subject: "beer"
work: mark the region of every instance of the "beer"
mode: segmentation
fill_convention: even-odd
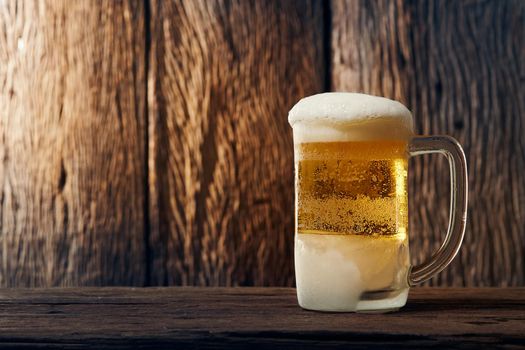
[[[355,94],[342,94],[342,101],[333,101],[341,96],[324,94],[320,101],[301,101],[291,110],[289,119],[294,128],[296,204],[295,262],[298,300],[301,306],[308,309],[331,311],[348,311],[395,308],[404,305],[407,295],[407,276],[409,264],[407,229],[408,223],[407,182],[407,149],[408,139],[412,133],[412,121],[410,113],[405,107],[394,101],[372,97],[372,103],[366,103],[371,96]]]
[[[407,214],[407,163],[406,154],[407,142],[398,140],[379,140],[375,141],[319,142],[296,144],[297,203],[296,264],[298,286],[316,285],[317,293],[322,289],[332,296],[319,299],[309,293],[302,293],[302,299],[306,304],[313,303],[326,309],[357,308],[358,299],[363,299],[363,293],[372,291],[372,298],[379,290],[386,294],[404,287],[408,265]]]
[[[447,136],[414,136],[412,115],[408,109],[398,102],[380,97],[351,93],[324,93],[302,99],[290,111],[288,119],[292,127],[295,153],[295,271],[299,305],[303,308],[324,311],[383,311],[396,310],[406,304],[409,286],[423,282],[446,267],[457,253],[464,237],[468,186],[465,155],[457,141]],[[450,167],[452,188],[451,192],[450,221],[443,245],[429,260],[415,266],[409,265],[408,232],[407,165],[408,157],[431,153],[446,154]]]
[[[327,142],[303,143],[296,146],[298,211],[297,233],[359,235],[375,237],[387,236],[404,240],[406,236],[407,220],[407,193],[406,188],[407,166],[406,153],[407,143],[403,141],[381,141],[369,142]]]

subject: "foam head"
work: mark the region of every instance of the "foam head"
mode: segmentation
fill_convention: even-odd
[[[403,104],[386,98],[356,93],[323,93],[303,98],[290,110],[288,120],[294,131],[294,143],[315,142],[358,141],[385,139],[409,139],[413,134],[413,121],[411,113]]]

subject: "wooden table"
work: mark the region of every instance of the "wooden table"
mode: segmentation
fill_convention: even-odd
[[[490,346],[521,347],[525,345],[525,288],[503,289],[462,289],[426,288],[412,289],[407,306],[399,312],[387,314],[349,314],[321,313],[302,310],[297,304],[294,289],[286,288],[180,288],[89,288],[55,289],[0,289],[0,347],[67,348],[157,348],[172,348],[176,345],[194,348],[238,348],[248,346],[252,348],[324,348],[350,345],[354,348],[374,347],[381,348],[415,348],[439,346],[466,348],[476,348],[481,344]]]

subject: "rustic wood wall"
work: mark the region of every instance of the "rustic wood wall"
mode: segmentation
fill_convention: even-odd
[[[429,283],[437,285],[525,285],[525,122],[524,49],[525,9],[524,1],[411,1],[407,0],[213,1],[32,1],[0,0],[0,286],[105,285],[293,285],[293,156],[291,132],[286,120],[287,110],[302,96],[330,89],[373,93],[400,99],[414,112],[419,133],[452,134],[465,146],[470,168],[470,213],[465,246],[451,267]],[[448,216],[448,175],[444,162],[434,156],[414,160],[411,175],[411,245],[414,261],[420,261],[439,245]]]
[[[464,147],[469,167],[469,216],[465,241],[459,255],[447,269],[431,280],[429,284],[458,286],[521,285],[525,283],[525,64],[525,2],[519,0],[511,1],[395,1],[377,0],[341,1],[333,0],[332,5],[333,20],[332,43],[332,89],[365,92],[394,98],[405,103],[414,114],[417,132],[423,134],[446,134],[457,138]],[[416,158],[412,163],[410,185],[411,196],[410,213],[411,253],[415,261],[421,261],[440,246],[447,225],[449,195],[448,170],[443,160],[432,157]]]
[[[150,208],[151,228],[150,239],[152,266],[151,283],[157,284],[240,285],[291,285],[293,281],[293,147],[287,112],[295,102],[303,96],[323,91],[324,73],[322,9],[321,1],[168,1],[151,1],[151,47],[149,81]]]
[[[144,213],[146,181],[146,114],[144,16],[143,3],[135,1],[105,2],[64,1],[0,1],[0,286],[36,286],[124,284],[143,285],[145,275],[145,238]]]

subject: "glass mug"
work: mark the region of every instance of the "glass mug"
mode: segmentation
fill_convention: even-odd
[[[295,267],[298,302],[305,309],[324,311],[394,311],[405,305],[410,287],[428,279],[445,268],[457,254],[464,236],[467,204],[467,173],[465,155],[457,141],[447,136],[414,136],[412,114],[402,103],[380,97],[351,93],[326,93],[303,98],[289,112],[289,122],[293,128],[295,168]],[[410,156],[439,152],[447,157],[450,166],[451,188],[450,221],[443,244],[429,261],[417,266],[410,266],[408,239],[407,163]]]

